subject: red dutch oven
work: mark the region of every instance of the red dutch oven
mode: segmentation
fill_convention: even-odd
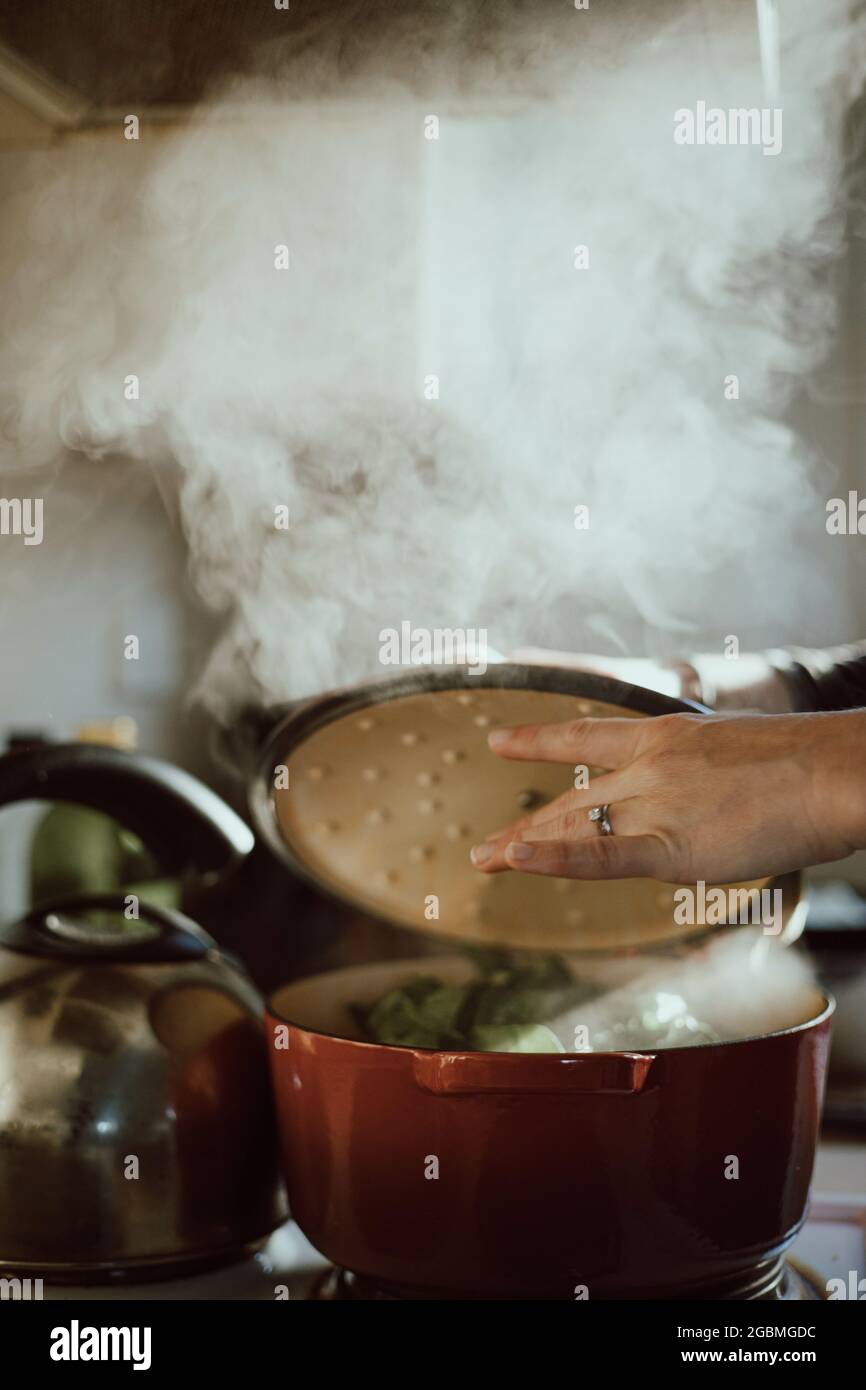
[[[344,969],[289,984],[273,995],[267,1011],[282,1157],[293,1217],[314,1246],[375,1293],[427,1298],[633,1298],[773,1296],[786,1250],[804,1217],[820,1117],[833,1004],[817,990],[785,1029],[734,1041],[637,1052],[528,1054],[433,1051],[358,1041],[349,1006],[372,1001],[419,970],[403,961]],[[673,935],[660,884],[569,885],[531,880],[549,894],[526,925],[526,876],[499,875],[500,898],[483,898],[491,881],[464,869],[464,837],[505,822],[514,808],[554,795],[568,769],[536,768],[495,765],[480,742],[490,724],[580,715],[655,714],[685,708],[681,703],[583,673],[504,667],[479,682],[446,673],[408,677],[354,695],[327,698],[288,715],[263,754],[253,807],[259,830],[288,861],[334,893],[403,926],[476,941],[506,938],[508,945],[597,950],[606,933],[619,950],[635,951]],[[467,971],[466,959],[441,955],[423,968],[443,977]],[[786,885],[786,935],[796,935],[803,915],[790,884]],[[442,835],[418,828],[432,810]],[[424,916],[432,896],[441,912],[431,924]]]
[[[314,1247],[382,1292],[429,1298],[638,1298],[751,1296],[774,1285],[786,1250],[804,1217],[820,1117],[833,1004],[816,995],[814,1016],[782,1032],[740,1041],[642,1053],[539,1055],[426,1051],[353,1041],[326,1031],[340,1007],[368,992],[375,967],[356,967],[287,986],[272,998],[267,1011],[282,1156],[292,1214]]]

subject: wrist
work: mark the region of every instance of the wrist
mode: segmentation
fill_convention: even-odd
[[[818,820],[838,847],[836,858],[866,847],[866,709],[804,716],[812,730],[811,747],[812,783]]]
[[[715,654],[702,653],[691,658],[691,665],[697,675],[700,693],[695,698],[721,712],[749,710],[764,713],[785,713],[791,711],[790,693],[784,677],[764,655],[746,654],[736,657],[726,657]]]

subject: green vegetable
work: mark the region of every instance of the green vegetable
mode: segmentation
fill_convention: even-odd
[[[448,1045],[443,1039],[458,1039],[457,1018],[466,994],[465,988],[447,986],[432,978],[420,977],[403,988],[392,990],[367,1012],[362,1022],[366,1032],[376,1041],[398,1045],[435,1048]]]
[[[393,989],[371,1006],[353,1005],[352,1010],[364,1039],[393,1045],[437,1049],[484,1051],[550,1052],[564,1051],[555,1035],[544,1022],[591,996],[594,991],[575,981],[563,961],[555,956],[522,959],[516,963],[504,950],[470,947],[469,953],[478,971],[478,977],[461,986],[447,985],[433,976],[419,976],[400,988]]]
[[[565,1050],[554,1032],[548,1027],[542,1024],[527,1025],[479,1025],[472,1030],[471,1041],[474,1048],[480,1051],[495,1051],[525,1053],[540,1053],[561,1052]]]

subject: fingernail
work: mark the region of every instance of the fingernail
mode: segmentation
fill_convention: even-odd
[[[503,746],[509,741],[510,735],[508,729],[500,729],[489,732],[488,736],[488,746],[493,749]]]
[[[522,861],[527,861],[534,855],[535,851],[534,847],[524,842],[512,842],[507,846],[506,853],[507,858]]]
[[[470,857],[472,862],[477,865],[485,862],[494,856],[494,846],[487,844],[483,844],[471,848]]]

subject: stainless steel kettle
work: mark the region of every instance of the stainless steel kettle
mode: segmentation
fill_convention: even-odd
[[[239,964],[183,914],[114,894],[47,902],[0,932],[0,1269],[72,1279],[169,1271],[230,1258],[286,1219],[285,1199],[278,1175],[272,1104],[257,992]],[[108,750],[51,746],[0,759],[0,802],[58,796],[113,813],[152,843],[170,844],[170,860],[212,873],[249,851],[253,838],[244,823],[203,785],[165,765]]]

